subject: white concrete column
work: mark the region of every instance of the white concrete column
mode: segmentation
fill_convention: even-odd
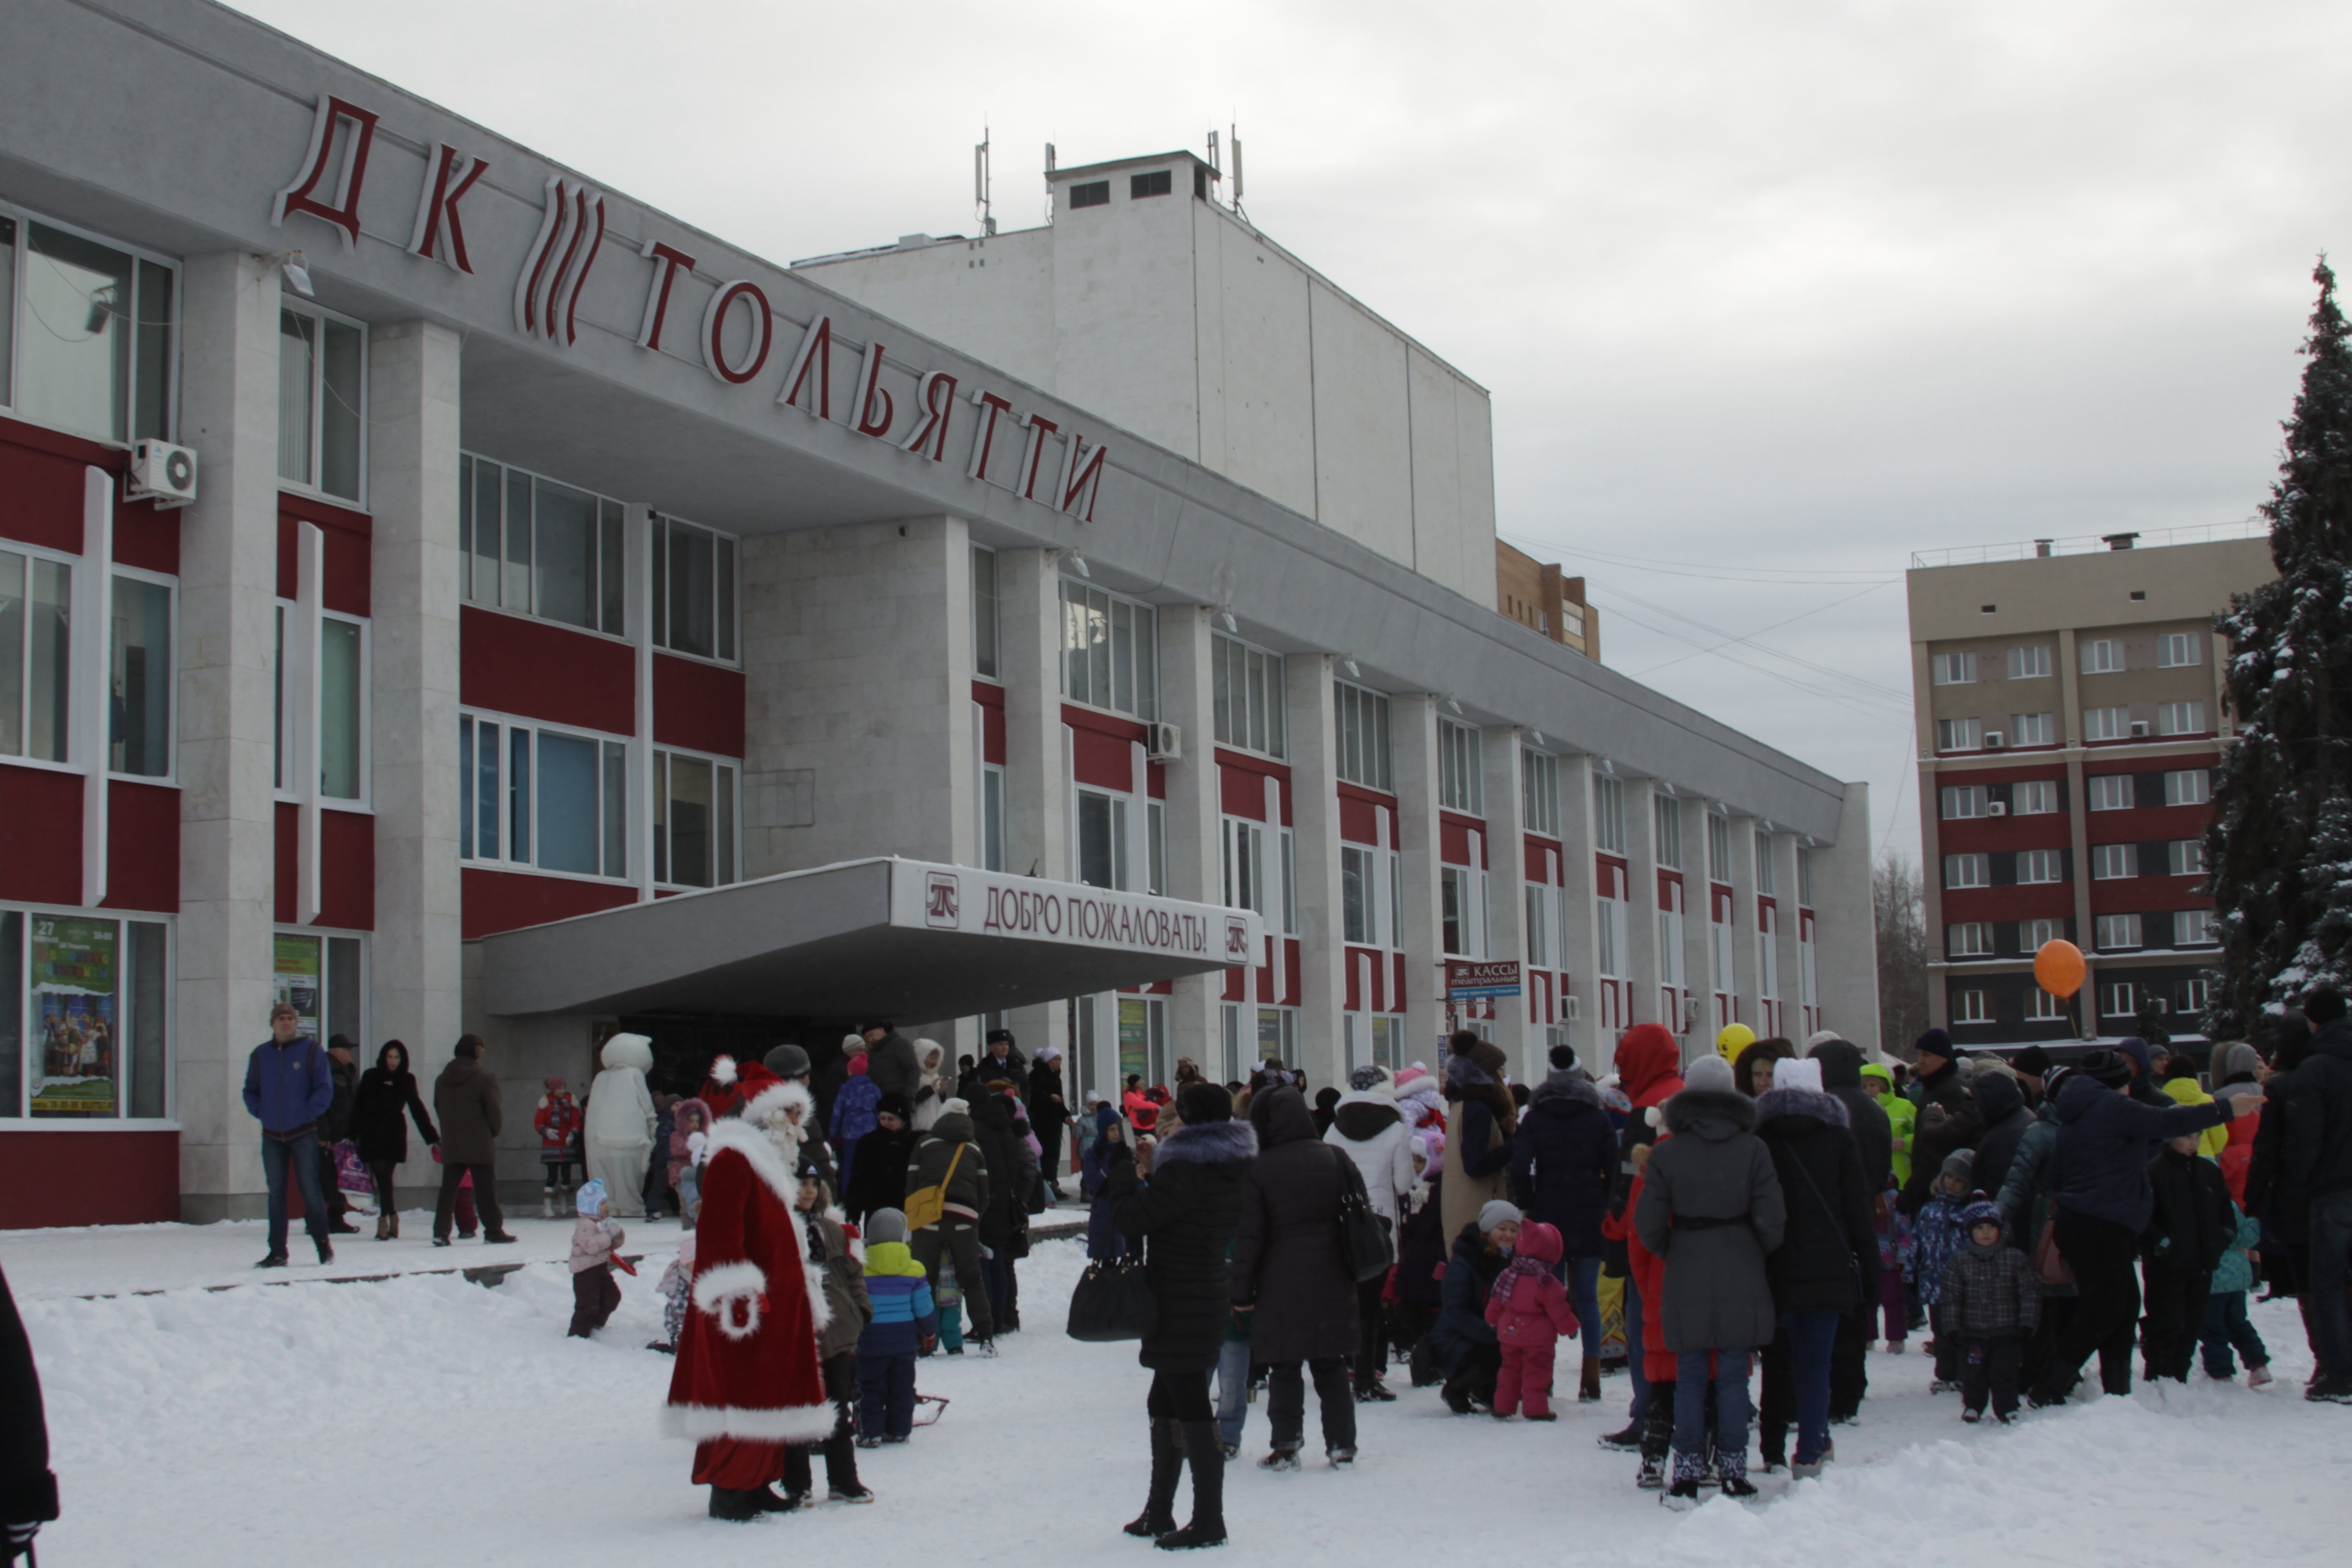
[[[1632,1003],[1627,1015],[1629,1023],[1655,1022],[1674,1026],[1661,1015],[1656,840],[1653,780],[1627,777],[1622,781],[1628,869],[1628,969],[1632,978]]]
[[[1006,753],[1003,815],[1004,868],[1008,874],[1069,879],[1068,769],[1061,717],[1060,664],[1063,634],[1057,552],[1041,549],[1001,549],[998,552],[1000,672],[1005,693]],[[1070,1070],[1066,1080],[1074,1088],[1083,1080],[1076,1060],[1079,1043],[1071,1035],[1066,1001],[1057,1000],[1011,1010],[1007,1024],[1027,1051],[1049,1041],[1064,1046]],[[1116,1041],[1106,1049],[1098,1040],[1095,1082],[1108,1090],[1116,1063]]]
[[[1823,1025],[1867,1051],[1899,1043],[1881,1040],[1873,881],[1874,858],[1870,837],[1871,820],[1868,784],[1847,783],[1835,841],[1812,850],[1817,973]]]
[[[1567,996],[1575,1001],[1579,1016],[1570,1023],[1570,1039],[1583,1064],[1598,1078],[1613,1064],[1614,1036],[1601,1027],[1591,771],[1593,759],[1585,755],[1569,755],[1559,758],[1560,812],[1563,846],[1564,910],[1560,935],[1563,968],[1569,971]]]
[[[175,1041],[183,1216],[198,1222],[259,1210],[263,1187],[257,1127],[240,1098],[247,1054],[267,1034],[271,993],[274,893],[275,602],[277,579],[278,271],[274,264],[238,251],[190,258],[183,272],[182,438],[201,454],[200,500],[181,513],[178,759],[182,823]]]
[[[1181,728],[1183,756],[1165,765],[1164,831],[1168,896],[1213,904],[1223,903],[1220,839],[1221,814],[1214,722],[1211,611],[1201,605],[1162,605],[1157,614],[1160,719]],[[1223,1045],[1222,1004],[1226,972],[1220,970],[1174,982],[1169,1012],[1170,1061],[1191,1056],[1212,1079],[1223,1082],[1227,1071]],[[1254,1016],[1243,1032],[1240,1066],[1244,1076],[1255,1050]]]
[[[1445,1031],[1439,816],[1438,699],[1428,695],[1402,695],[1391,698],[1391,750],[1397,798],[1406,1002],[1402,1060],[1439,1060],[1424,1053],[1438,1051]]]
[[[1794,834],[1777,832],[1770,837],[1769,847],[1772,857],[1777,917],[1775,942],[1781,1034],[1800,1046],[1807,1031],[1804,1027],[1797,860],[1798,840]]]
[[[1539,1031],[1532,1032],[1528,1022],[1527,941],[1525,910],[1525,802],[1520,781],[1520,729],[1507,725],[1483,729],[1481,749],[1488,877],[1486,957],[1499,961],[1517,961],[1522,967],[1522,994],[1517,997],[1497,999],[1492,1039],[1505,1051],[1511,1072],[1530,1084],[1541,1082],[1546,1068]]]
[[[458,856],[461,782],[458,764],[459,616],[458,458],[462,339],[445,326],[415,321],[374,327],[371,337],[369,479],[372,514],[371,795],[375,815],[375,921],[370,964],[374,1042],[395,1037],[407,1043],[412,1068],[442,1061],[462,1027],[462,896]],[[412,1142],[411,1182],[422,1185],[430,1174],[425,1149]]]
[[[1753,816],[1733,814],[1728,820],[1733,892],[1732,950],[1736,1020],[1763,1035],[1757,960],[1757,874],[1754,835],[1759,820]],[[1706,1048],[1714,1048],[1712,1034],[1703,1043]]]
[[[1712,1035],[1711,893],[1706,861],[1706,802],[1685,795],[1678,803],[1681,827],[1684,900],[1683,971],[1687,1015],[1696,1019],[1685,1031],[1679,1018],[1667,1024],[1683,1039]]]
[[[1300,952],[1299,1063],[1314,1085],[1343,1085],[1346,1068],[1342,1021],[1346,987],[1337,764],[1336,704],[1331,656],[1300,653],[1286,658],[1286,717]]]

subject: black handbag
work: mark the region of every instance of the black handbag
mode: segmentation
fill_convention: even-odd
[[[1069,1337],[1086,1342],[1106,1342],[1148,1339],[1158,1331],[1160,1314],[1157,1300],[1146,1277],[1142,1258],[1131,1253],[1117,1259],[1090,1262],[1071,1293],[1066,1329]]]
[[[1396,1255],[1389,1221],[1372,1209],[1360,1170],[1345,1151],[1334,1148],[1341,1185],[1338,1219],[1342,1253],[1355,1279],[1361,1283],[1382,1276],[1393,1266]]]

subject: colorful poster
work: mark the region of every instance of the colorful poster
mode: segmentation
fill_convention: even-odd
[[[119,926],[113,921],[34,916],[31,960],[32,1015],[40,1046],[29,1110],[36,1117],[110,1117],[117,1114],[121,1047],[118,974]]]
[[[274,937],[273,1007],[279,1002],[291,1004],[299,1017],[301,1034],[314,1039],[320,1038],[321,944],[318,937],[279,934]]]
[[[1118,1001],[1119,1079],[1122,1087],[1129,1075],[1149,1076],[1149,1005],[1141,999],[1122,997]]]

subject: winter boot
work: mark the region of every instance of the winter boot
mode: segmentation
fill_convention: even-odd
[[[1636,1421],[1621,1430],[1604,1435],[1597,1440],[1602,1447],[1622,1450],[1637,1449],[1641,1445],[1643,1423]]]
[[[1277,1447],[1271,1450],[1260,1462],[1260,1468],[1271,1471],[1296,1471],[1300,1468],[1298,1457],[1299,1449],[1294,1447],[1286,1448]]]
[[[763,1510],[760,1501],[761,1492],[735,1490],[713,1485],[710,1489],[708,1511],[709,1518],[730,1522],[746,1522],[755,1520]]]
[[[551,1220],[555,1218],[554,1195],[552,1189],[543,1189],[541,1218]]]
[[[1659,1490],[1665,1487],[1664,1459],[1658,1457],[1644,1454],[1641,1459],[1636,1487],[1640,1489]]]
[[[1666,1507],[1679,1510],[1696,1506],[1701,1484],[1708,1476],[1708,1463],[1702,1455],[1676,1450],[1673,1457],[1674,1480],[1661,1501]]]
[[[394,1207],[388,1210],[389,1228],[389,1238],[397,1240],[400,1236],[400,1221],[399,1211]]]
[[[1155,1417],[1150,1423],[1150,1478],[1146,1507],[1141,1514],[1124,1527],[1124,1532],[1133,1537],[1156,1539],[1178,1528],[1172,1515],[1172,1503],[1184,1457],[1178,1447],[1177,1422]]]
[[[388,1215],[379,1212],[374,1239],[380,1242],[388,1238],[389,1229]]]
[[[1156,1544],[1160,1549],[1179,1550],[1222,1545],[1227,1539],[1222,1507],[1223,1464],[1216,1423],[1212,1420],[1182,1423],[1182,1441],[1192,1476],[1193,1510],[1192,1521],[1185,1527],[1158,1538]]]
[[[1597,1403],[1601,1397],[1601,1370],[1600,1363],[1596,1359],[1587,1358],[1581,1364],[1578,1398],[1580,1403]]]
[[[332,1264],[335,1260],[333,1249],[331,1242],[325,1235],[313,1237],[318,1263],[321,1266]]]

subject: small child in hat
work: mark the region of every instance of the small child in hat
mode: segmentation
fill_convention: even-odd
[[[551,1075],[543,1080],[544,1092],[537,1106],[533,1124],[541,1138],[540,1156],[543,1168],[542,1218],[556,1218],[555,1205],[569,1184],[579,1156],[575,1140],[583,1126],[583,1113],[564,1078]]]
[[[614,1251],[626,1236],[623,1226],[609,1216],[611,1204],[603,1182],[592,1179],[583,1185],[574,1197],[577,1214],[570,1255],[575,1305],[569,1331],[570,1337],[587,1338],[606,1324],[621,1301],[621,1290],[612,1275],[615,1264],[634,1273]]]

